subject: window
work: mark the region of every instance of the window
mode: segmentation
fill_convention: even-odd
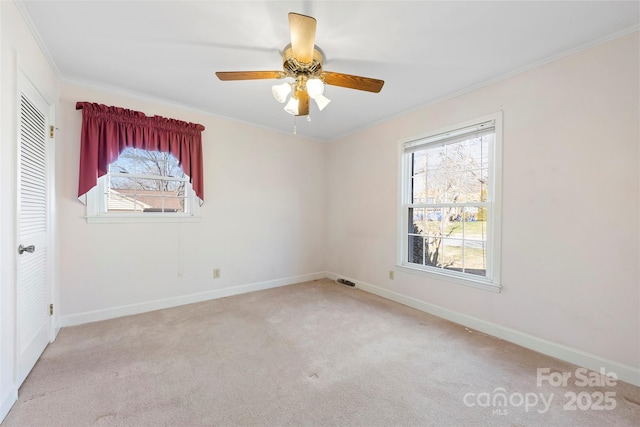
[[[402,145],[402,181],[400,265],[409,271],[430,274],[478,287],[499,291],[499,257],[500,202],[501,116],[497,115],[454,127]]]
[[[90,203],[88,203],[90,223],[98,218],[109,221],[134,220],[180,220],[193,217],[198,205],[188,177],[183,171],[175,157],[169,153],[139,149],[129,147],[122,152],[115,161],[109,164],[107,175],[100,178],[97,185],[89,194]]]
[[[82,128],[80,134],[80,160],[78,182],[78,199],[87,205],[87,222],[168,222],[198,220],[198,210],[204,199],[202,132],[206,129],[202,125],[160,116],[148,116],[142,112],[90,102],[76,102],[76,110],[82,110]]]

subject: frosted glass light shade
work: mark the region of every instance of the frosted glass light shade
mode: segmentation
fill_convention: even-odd
[[[285,107],[284,106],[284,110],[288,113],[293,115],[297,115],[299,110],[298,109],[298,99],[291,97],[289,101]]]
[[[282,83],[284,84],[276,85],[272,86],[272,93],[274,97],[278,102],[283,103],[285,102],[287,96],[291,91],[291,85],[288,83]]]
[[[324,89],[324,84],[321,79],[313,78],[314,79],[309,79],[306,83],[307,92],[312,99],[317,99],[315,98],[323,95]]]
[[[321,111],[332,101],[323,95],[319,95],[314,98],[313,98],[317,105],[320,111]]]

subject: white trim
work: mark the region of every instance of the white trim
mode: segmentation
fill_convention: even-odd
[[[142,213],[140,214],[105,214],[94,216],[86,216],[87,223],[188,223],[199,222],[201,221],[201,217],[186,215],[177,216],[172,214],[152,213]]]
[[[559,344],[516,330],[448,309],[408,296],[361,281],[331,272],[327,272],[327,277],[334,280],[339,277],[352,281],[356,284],[356,288],[436,316],[532,350],[598,372],[602,367],[607,372],[614,372],[620,380],[640,387],[640,369],[611,360],[573,348]]]
[[[17,400],[18,396],[18,392],[17,388],[14,383],[11,388],[2,402],[0,406],[0,424],[2,422],[9,412]]]
[[[325,272],[319,272],[303,275],[230,287],[175,297],[162,299],[116,307],[62,316],[58,319],[61,327],[65,327],[142,313],[194,303],[273,288],[295,284],[308,281],[322,279],[326,277]]]
[[[48,254],[48,293],[49,303],[54,305],[54,313],[49,320],[49,330],[48,337],[50,343],[55,341],[59,329],[56,324],[57,313],[59,306],[57,296],[57,232],[56,189],[56,172],[55,167],[56,137],[57,131],[55,125],[55,116],[56,108],[55,103],[51,103],[48,114],[48,125],[54,127],[54,137],[47,140],[48,172],[48,219],[48,243],[50,250]]]

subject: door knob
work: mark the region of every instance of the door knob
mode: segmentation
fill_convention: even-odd
[[[35,247],[34,245],[30,245],[25,247],[21,244],[18,249],[18,253],[21,254],[22,254],[25,252],[33,253],[35,251]]]

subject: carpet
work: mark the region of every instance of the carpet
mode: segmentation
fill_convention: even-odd
[[[607,384],[603,376],[474,331],[442,319],[353,288],[346,287],[325,279],[62,329],[54,343],[50,344],[20,389],[18,399],[2,426],[448,426],[569,426],[638,425],[640,418],[640,388],[619,381]]]

